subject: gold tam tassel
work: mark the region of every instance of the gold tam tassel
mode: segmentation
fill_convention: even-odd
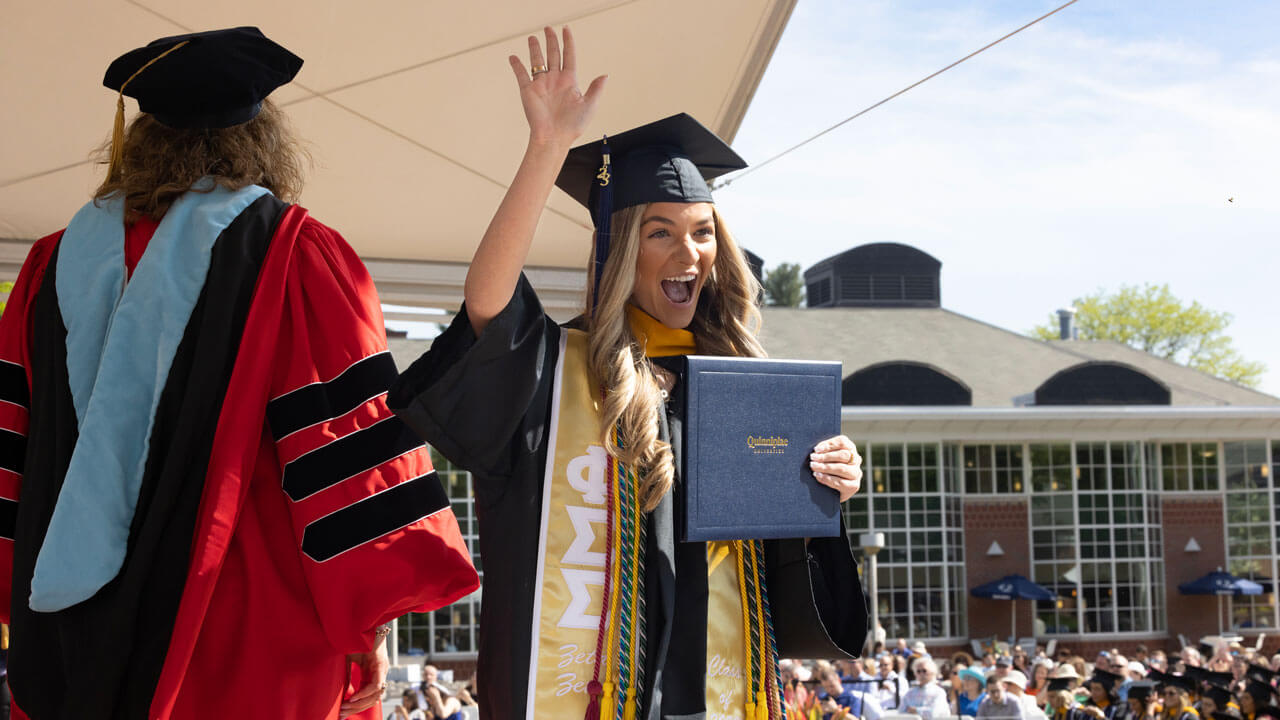
[[[123,160],[124,124],[124,107],[123,92],[117,96],[117,107],[115,115],[107,176],[108,180],[114,180],[120,170]]]

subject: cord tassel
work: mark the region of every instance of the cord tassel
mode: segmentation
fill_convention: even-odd
[[[634,687],[627,690],[627,697],[623,720],[636,720],[637,704]]]
[[[601,683],[596,680],[593,680],[588,683],[587,689],[589,697],[588,705],[584,716],[584,720],[600,720],[600,708],[602,689]]]
[[[606,681],[603,685],[603,690],[599,710],[599,720],[613,720],[615,711],[613,699],[615,686],[614,683]]]

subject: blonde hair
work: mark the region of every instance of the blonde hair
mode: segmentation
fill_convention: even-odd
[[[601,442],[616,459],[634,468],[640,477],[640,502],[646,511],[654,509],[671,487],[674,479],[674,460],[669,444],[658,439],[658,412],[662,402],[662,392],[638,340],[632,334],[625,310],[634,289],[642,221],[647,204],[617,210],[611,217],[613,243],[600,280],[598,305],[592,315],[589,305],[594,292],[592,273],[588,273],[588,345],[589,365],[593,380],[604,389]],[[699,354],[752,357],[766,355],[756,338],[762,320],[757,304],[761,289],[718,211],[713,208],[717,254],[713,268],[702,289],[689,330],[694,334]],[[612,443],[609,432],[617,425],[620,443]]]
[[[148,216],[159,220],[175,201],[203,177],[212,177],[215,184],[234,191],[253,184],[265,187],[285,202],[294,202],[300,195],[310,156],[293,135],[286,115],[268,100],[264,100],[259,114],[248,122],[227,128],[209,129],[175,129],[162,124],[148,113],[139,114],[130,124],[125,133],[120,166],[95,191],[95,201],[116,193],[124,196],[126,217]],[[109,141],[94,154],[104,164],[110,151]]]

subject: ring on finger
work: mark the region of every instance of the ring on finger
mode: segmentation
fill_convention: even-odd
[[[531,75],[535,77],[540,74],[548,72],[548,66],[544,64],[542,65],[534,65],[531,69]]]

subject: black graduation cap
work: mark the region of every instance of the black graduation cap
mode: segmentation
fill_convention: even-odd
[[[1206,662],[1214,656],[1216,652],[1216,648],[1211,644],[1199,641],[1197,649]]]
[[[1127,697],[1139,701],[1145,701],[1148,697],[1154,693],[1155,683],[1148,681],[1136,681],[1130,684]]]
[[[164,125],[175,128],[223,128],[247,122],[258,114],[262,100],[278,87],[291,81],[302,66],[303,60],[268,38],[256,27],[239,27],[162,38],[124,54],[111,63],[102,81],[106,87],[137,99],[141,110],[151,114]]]
[[[596,292],[610,245],[610,217],[614,211],[651,202],[713,202],[707,182],[724,174],[747,167],[746,162],[721,139],[687,113],[681,113],[590,143],[572,148],[555,183],[591,212],[597,236],[594,267]]]
[[[1251,679],[1264,683],[1271,683],[1279,674],[1269,668],[1255,663],[1249,663],[1246,671],[1245,676]]]
[[[1225,709],[1234,699],[1232,693],[1227,689],[1223,687],[1215,685],[1211,685],[1204,691],[1203,695],[1213,700],[1213,701],[1218,708]]]
[[[1183,675],[1169,674],[1165,673],[1159,680],[1159,684],[1162,688],[1172,686],[1181,688],[1192,694],[1197,692],[1196,682],[1190,677]]]
[[[1184,674],[1199,683],[1206,683],[1220,685],[1228,685],[1233,681],[1234,677],[1231,672],[1220,672],[1212,671],[1202,667],[1190,666],[1185,668]]]
[[[1212,712],[1212,718],[1215,720],[1241,720],[1240,715],[1233,713],[1219,710]]]
[[[1269,703],[1271,697],[1276,691],[1270,684],[1256,680],[1251,678],[1246,686],[1244,691],[1254,699],[1256,705],[1261,705]]]
[[[1100,683],[1109,693],[1113,691],[1117,683],[1121,682],[1124,678],[1117,674],[1105,670],[1095,669],[1093,676],[1089,678],[1088,683]]]
[[[1063,677],[1058,678],[1050,678],[1047,686],[1047,690],[1052,691],[1067,691],[1071,689],[1071,683],[1076,678]]]
[[[746,162],[722,140],[687,113],[681,113],[590,143],[576,147],[570,151],[556,182],[558,186],[596,215],[604,186],[611,189],[611,211],[652,202],[712,202],[712,197],[706,182],[724,174],[747,167]],[[606,147],[609,154],[608,184],[604,185],[600,176]]]
[[[1269,704],[1260,704],[1255,707],[1254,720],[1259,720],[1265,717],[1274,720],[1280,720],[1280,707]]]

